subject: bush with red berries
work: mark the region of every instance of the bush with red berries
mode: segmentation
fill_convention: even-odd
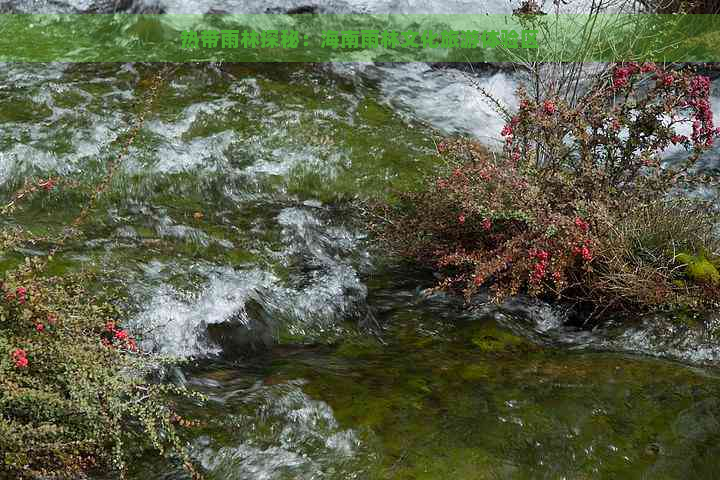
[[[713,232],[718,220],[709,202],[693,201],[671,195],[682,189],[714,181],[694,170],[700,157],[711,147],[719,132],[714,126],[709,101],[709,80],[692,72],[664,70],[655,64],[618,64],[607,79],[572,107],[553,97],[534,102],[520,89],[518,112],[509,116],[501,134],[505,140],[502,153],[493,154],[477,143],[461,139],[445,140],[437,146],[443,164],[421,191],[400,193],[398,202],[376,206],[371,227],[381,241],[393,251],[434,269],[442,278],[439,288],[462,292],[468,298],[481,289],[490,288],[497,300],[520,293],[567,300],[597,307],[603,314],[622,308],[636,309],[716,305],[720,297],[717,272],[719,245]],[[686,157],[672,165],[662,161],[662,153],[675,144],[684,146]],[[696,275],[700,264],[706,274]]]

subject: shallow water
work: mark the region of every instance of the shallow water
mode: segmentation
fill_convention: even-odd
[[[717,452],[720,379],[713,373],[668,362],[618,354],[577,352],[539,346],[502,328],[490,315],[465,316],[419,301],[413,305],[406,301],[418,295],[395,287],[378,293],[379,322],[387,327],[380,340],[370,336],[355,335],[330,346],[278,346],[262,355],[230,363],[206,363],[186,371],[186,382],[210,397],[210,406],[200,409],[188,407],[187,413],[207,422],[192,442],[194,455],[215,479],[365,478],[369,479],[514,478],[711,478],[718,467]],[[169,478],[183,478],[180,471]]]
[[[148,350],[189,358],[190,364],[174,376],[212,398],[206,408],[184,403],[180,408],[206,422],[189,437],[194,456],[214,479],[378,478],[662,478],[711,477],[718,466],[718,395],[716,326],[697,336],[689,324],[668,319],[671,336],[644,324],[593,332],[568,330],[555,307],[518,300],[469,312],[451,298],[424,296],[421,289],[432,285],[432,277],[388,260],[368,242],[356,199],[392,197],[394,189],[412,188],[436,162],[434,140],[444,134],[465,133],[492,144],[501,126],[472,84],[477,81],[511,104],[515,80],[503,73],[474,79],[454,70],[435,70],[423,64],[249,65],[183,65],[173,73],[112,183],[83,228],[83,235],[54,261],[54,274],[86,267],[104,272],[110,287],[127,299],[128,323]],[[42,234],[56,234],[77,215],[123,143],[117,140],[137,117],[137,101],[160,66],[139,64],[61,65],[4,64],[0,72],[0,180],[5,195],[13,191],[26,175],[59,175],[79,181],[27,202],[8,221]],[[185,478],[173,465],[150,460],[135,464],[134,478]],[[49,245],[35,245],[33,251],[4,252],[3,265],[13,265],[25,255],[47,251]]]

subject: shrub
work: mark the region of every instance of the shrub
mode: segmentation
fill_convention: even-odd
[[[118,323],[119,311],[86,288],[95,280],[89,272],[61,278],[38,275],[44,261],[35,259],[6,275],[1,287],[0,312],[0,435],[1,449],[0,478],[75,478],[86,471],[117,472],[122,476],[129,447],[153,446],[161,452],[168,451],[177,455],[190,471],[194,471],[177,432],[178,425],[185,422],[175,414],[168,401],[170,395],[189,395],[184,390],[169,385],[150,383],[146,376],[159,366],[159,360],[140,353],[134,341]]]
[[[383,218],[392,218],[391,222],[382,222],[371,226],[395,251],[441,270],[444,274],[443,287],[463,291],[469,296],[483,285],[491,284],[498,299],[518,293],[523,287],[538,295],[549,288],[560,289],[576,280],[576,275],[591,258],[594,241],[587,221],[578,214],[570,196],[554,197],[538,186],[532,169],[522,169],[515,163],[508,163],[501,157],[493,156],[478,144],[461,140],[443,142],[440,147],[448,162],[442,173],[425,192],[404,194],[400,206],[386,209]],[[571,187],[559,176],[551,180],[558,183],[555,190],[562,192],[561,184]]]
[[[715,219],[701,202],[694,203],[669,196],[672,191],[708,178],[689,174],[717,135],[708,101],[709,80],[688,71],[667,71],[653,64],[623,64],[611,69],[613,75],[573,107],[556,98],[536,102],[519,90],[520,108],[501,131],[506,140],[502,154],[492,154],[474,142],[459,139],[442,142],[437,148],[445,163],[423,191],[404,193],[397,204],[380,206],[371,228],[392,250],[434,268],[443,276],[439,287],[463,292],[468,298],[481,287],[490,286],[497,300],[522,292],[611,307],[655,308],[681,303],[697,306],[718,301],[716,285],[698,285],[685,273],[689,267],[677,254],[703,255],[711,265],[717,250],[712,231]],[[689,155],[675,166],[661,163],[661,154],[673,144],[683,144]],[[686,123],[693,132],[685,138],[676,129]]]

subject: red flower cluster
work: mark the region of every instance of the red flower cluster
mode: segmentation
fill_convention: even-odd
[[[37,323],[35,326],[36,331],[39,332],[43,332],[45,329],[45,327],[43,323]]]
[[[490,219],[488,218],[484,218],[482,221],[482,227],[485,231],[489,231],[492,227],[492,223]]]
[[[26,351],[22,349],[18,348],[11,353],[12,360],[14,361],[16,368],[23,368],[27,367],[29,362],[26,356]]]
[[[23,304],[27,303],[26,302],[26,296],[27,292],[26,288],[22,287],[18,287],[16,290],[16,297],[18,301],[18,303]]]
[[[127,332],[121,329],[117,330],[114,333],[115,338],[121,341],[124,341],[128,339],[128,335]]]
[[[683,143],[687,141],[689,139],[685,136],[681,135],[675,135],[671,137],[671,143],[673,143],[673,145],[677,145],[679,143]]]
[[[651,62],[647,62],[642,65],[641,70],[640,68],[641,73],[655,72],[659,69],[658,68],[656,64]]]
[[[688,87],[688,105],[696,111],[692,125],[693,130],[692,135],[693,142],[699,143],[703,141],[706,147],[711,147],[713,143],[714,137],[718,132],[714,127],[711,105],[709,101],[710,81],[708,77],[699,75],[692,78]]]
[[[120,328],[112,321],[108,321],[105,326],[105,330],[101,341],[104,346],[113,347],[113,341],[116,340],[123,343],[128,350],[135,351],[137,350],[137,346],[135,340],[129,337],[128,332]]]
[[[461,213],[458,217],[458,221],[460,224],[464,224],[465,220],[465,215]]]
[[[555,103],[554,102],[550,100],[546,100],[543,105],[544,111],[548,114],[553,114],[557,111],[557,107]]]
[[[520,121],[520,115],[516,115],[511,118],[510,122],[504,126],[500,134],[505,137],[513,135],[514,127],[518,125]],[[526,105],[521,105],[521,109],[526,107]]]
[[[642,70],[635,62],[631,62],[623,66],[618,66],[614,69],[613,74],[613,88],[618,89],[628,85],[630,76]]]
[[[576,217],[574,221],[575,225],[583,231],[586,232],[589,230],[589,224],[581,218],[580,217]]]
[[[585,261],[590,261],[593,259],[592,254],[588,247],[589,246],[584,245],[581,247],[573,247],[573,253],[577,255],[581,255]]]
[[[532,279],[534,282],[538,282],[544,277],[546,273],[546,269],[549,262],[549,253],[543,250],[536,251],[538,252],[531,253],[530,257],[540,260],[535,264],[532,275]]]

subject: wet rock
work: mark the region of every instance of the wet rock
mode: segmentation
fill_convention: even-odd
[[[279,7],[267,8],[266,13],[295,15],[293,14],[315,14],[320,13],[320,8],[316,5],[302,5],[286,9]]]
[[[235,315],[223,322],[207,324],[208,339],[221,347],[224,357],[239,357],[267,349],[274,343],[275,336],[269,312],[258,300],[248,299],[243,309]]]
[[[686,319],[676,315],[662,314],[647,315],[635,322],[624,322],[612,328],[606,329],[598,329],[594,334],[593,345],[599,348],[643,354],[674,359],[700,365],[717,365],[720,361],[720,316],[716,313],[711,313],[702,317]]]

